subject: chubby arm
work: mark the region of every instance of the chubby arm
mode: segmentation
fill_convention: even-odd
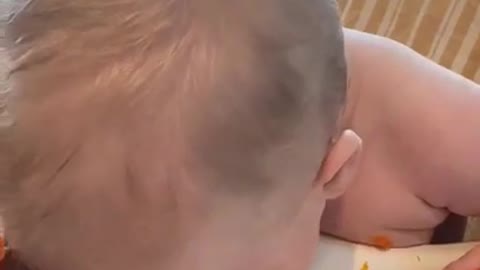
[[[464,255],[459,259],[448,265],[445,269],[446,270],[459,270],[476,269],[480,269],[480,244],[472,249]]]
[[[400,169],[404,167],[411,176],[411,185],[419,197],[435,207],[446,208],[455,213],[463,215],[480,215],[480,86],[473,82],[449,70],[438,65],[403,45],[392,40],[351,30],[345,29],[346,49],[350,64],[353,83],[365,91],[377,91],[379,111],[395,145],[392,154],[408,158],[398,159]]]

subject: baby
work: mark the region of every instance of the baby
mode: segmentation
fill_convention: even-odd
[[[405,46],[388,39],[345,29],[345,40],[350,79],[347,105],[343,125],[354,129],[364,141],[364,149],[360,157],[358,175],[343,197],[328,204],[322,222],[322,231],[349,240],[368,244],[401,247],[428,243],[434,230],[451,213],[466,216],[480,216],[480,168],[478,164],[480,157],[480,86],[426,59]],[[477,267],[480,267],[480,256],[476,255]]]
[[[480,135],[478,86],[431,63],[396,42],[345,29],[345,39],[350,81],[348,90],[342,33],[333,1],[279,0],[254,1],[106,0],[32,0],[13,19],[7,31],[15,64],[11,77],[12,91],[8,107],[15,124],[2,129],[0,160],[1,204],[5,215],[7,236],[14,253],[35,270],[226,269],[297,270],[307,268],[315,245],[325,201],[342,195],[359,164],[357,179],[345,195],[327,206],[321,230],[352,241],[375,244],[379,238],[396,247],[428,243],[434,228],[451,212],[467,215],[479,214],[479,172],[475,165],[480,153],[476,140]],[[361,141],[351,128],[365,138],[365,152],[360,153]]]
[[[49,270],[181,270],[185,269],[206,270],[298,270],[307,268],[315,249],[321,217],[326,201],[342,194],[352,176],[362,140],[342,123],[342,109],[346,98],[347,79],[342,32],[333,0],[196,1],[180,0],[31,0],[14,16],[7,29],[7,38],[14,64],[10,82],[12,86],[7,108],[14,124],[2,127],[0,135],[0,201],[10,247],[18,258],[32,269]]]

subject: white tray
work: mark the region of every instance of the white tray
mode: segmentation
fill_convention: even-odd
[[[315,262],[311,270],[378,270],[442,270],[446,265],[460,257],[475,246],[480,244],[480,242],[474,242],[444,245],[428,245],[416,247],[400,249],[393,249],[386,251],[381,251],[374,248],[362,245],[350,243],[325,236],[322,236],[317,253]],[[367,264],[368,268],[362,267]]]

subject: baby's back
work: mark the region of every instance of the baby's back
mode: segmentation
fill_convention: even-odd
[[[480,195],[480,171],[476,161],[480,155],[480,146],[477,139],[480,134],[480,122],[476,116],[480,111],[480,86],[438,66],[403,46],[392,41],[355,31],[345,30],[346,49],[351,81],[349,97],[352,116],[348,124],[363,138],[364,146],[359,170],[355,181],[344,196],[328,205],[322,224],[323,231],[351,240],[366,243],[382,242],[396,246],[407,246],[429,242],[435,229],[451,213],[467,216],[480,214],[480,205],[476,200]]]

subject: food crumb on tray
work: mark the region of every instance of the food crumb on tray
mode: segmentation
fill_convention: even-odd
[[[391,249],[393,246],[393,244],[392,240],[388,237],[387,236],[379,235],[380,236],[376,236],[371,239],[371,244],[375,247],[381,250],[385,250],[384,251]]]
[[[369,266],[368,262],[364,262],[364,263],[360,269],[361,270],[369,270]]]

